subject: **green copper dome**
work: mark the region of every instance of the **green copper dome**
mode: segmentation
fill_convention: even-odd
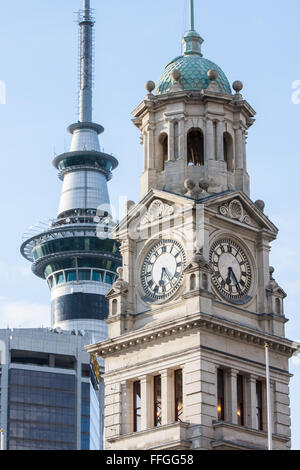
[[[210,82],[207,75],[207,72],[212,69],[216,70],[218,73],[218,77],[216,81],[218,84],[222,93],[227,94],[232,94],[231,88],[228,80],[223,71],[214,63],[209,60],[204,58],[199,55],[184,55],[176,58],[166,67],[164,72],[157,84],[155,92],[156,95],[161,95],[169,92],[170,89],[174,82],[172,76],[172,72],[176,69],[181,72],[180,82],[184,90],[197,90],[206,89]]]
[[[220,88],[220,91],[225,94],[232,94],[231,87],[223,71],[214,63],[207,59],[203,58],[201,51],[201,47],[203,40],[199,34],[194,30],[189,30],[184,36],[182,40],[183,46],[183,55],[175,58],[172,62],[167,65],[163,74],[158,82],[154,94],[159,95],[168,93],[174,82],[172,75],[172,72],[176,69],[180,71],[181,73],[180,83],[184,90],[198,91],[202,89],[206,89],[209,85],[210,81],[207,75],[208,70],[216,70],[218,73],[218,77],[216,81]]]

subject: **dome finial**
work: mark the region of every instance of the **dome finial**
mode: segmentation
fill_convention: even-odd
[[[201,46],[204,41],[199,34],[195,29],[194,0],[190,0],[190,31],[186,32],[182,40],[183,46],[183,51],[184,55],[189,55],[193,54],[198,55],[202,57],[203,56],[201,52]]]
[[[190,30],[193,31],[195,30],[194,25],[194,0],[190,0],[190,20],[191,18],[190,26]]]

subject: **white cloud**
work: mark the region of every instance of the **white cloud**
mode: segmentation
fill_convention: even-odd
[[[0,328],[27,328],[46,327],[50,326],[50,321],[51,317],[50,310],[50,306],[42,304],[17,301],[10,301],[2,297],[0,300]]]

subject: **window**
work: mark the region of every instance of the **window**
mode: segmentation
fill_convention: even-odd
[[[231,135],[229,133],[225,132],[223,137],[224,155],[224,160],[227,164],[227,171],[233,172],[233,143]]]
[[[275,303],[275,313],[277,314],[281,314],[281,302],[279,298],[276,298]]]
[[[217,376],[217,403],[218,420],[220,421],[224,421],[225,417],[224,402],[225,404],[225,395],[224,376],[224,372],[222,369],[218,369]]]
[[[114,281],[114,275],[111,273],[107,273],[106,276],[105,282],[108,284],[111,284],[112,285]]]
[[[237,378],[237,410],[238,424],[242,426],[244,426],[244,378],[242,375],[238,375]]]
[[[91,277],[91,271],[89,270],[80,270],[79,269],[78,274],[79,281],[89,281]]]
[[[187,151],[188,165],[195,166],[204,166],[204,139],[203,132],[199,129],[193,129],[189,131],[187,138]]]
[[[92,276],[92,280],[97,282],[101,282],[102,280],[102,273],[99,271],[95,271],[94,269]]]
[[[66,278],[67,282],[77,281],[75,280],[77,280],[77,276],[76,271],[69,271],[67,272],[66,273]]]
[[[79,251],[93,251],[117,254],[119,255],[119,244],[115,240],[107,239],[103,240],[95,237],[67,237],[69,238],[64,238],[45,242],[35,247],[32,252],[35,261],[40,258],[53,254],[64,252]]]
[[[191,291],[195,290],[196,286],[196,278],[195,274],[192,274],[190,278],[190,289]]]
[[[154,426],[157,427],[161,426],[162,422],[161,423],[162,414],[161,393],[161,376],[155,376],[154,379]]]
[[[141,392],[140,381],[138,381],[133,383],[133,396],[134,404],[133,402],[134,422],[134,432],[139,432],[141,429]]]
[[[118,302],[117,299],[114,299],[112,302],[112,315],[116,315],[118,306]]]
[[[202,285],[204,290],[208,290],[208,278],[206,274],[204,273],[202,276]]]
[[[177,422],[182,420],[183,416],[183,387],[182,374],[182,370],[178,370],[176,371],[175,372],[175,421]]]
[[[59,272],[61,273],[56,274],[56,284],[58,285],[64,283],[65,281],[64,273],[63,272]]]
[[[165,162],[168,161],[168,135],[164,133],[159,136],[158,143],[158,161],[157,170],[159,171],[163,171],[165,167]]]
[[[262,431],[263,429],[263,412],[262,393],[262,382],[258,381],[256,383],[256,429]]]

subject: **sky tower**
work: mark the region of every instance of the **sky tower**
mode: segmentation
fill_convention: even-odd
[[[57,219],[50,222],[48,229],[31,235],[21,246],[21,254],[32,263],[32,270],[37,276],[47,280],[51,292],[52,314],[52,326],[68,330],[89,330],[99,339],[106,337],[106,325],[104,321],[107,315],[107,302],[105,296],[116,278],[116,269],[122,264],[117,242],[109,238],[108,234],[113,224],[110,215],[110,202],[107,185],[112,176],[112,172],[118,165],[118,161],[112,156],[101,151],[98,137],[105,129],[92,121],[93,75],[93,30],[95,22],[90,5],[90,0],[83,0],[83,10],[79,12],[78,21],[80,32],[80,72],[79,121],[69,126],[68,130],[72,135],[70,151],[57,156],[52,163],[59,172],[59,176],[63,183]]]

